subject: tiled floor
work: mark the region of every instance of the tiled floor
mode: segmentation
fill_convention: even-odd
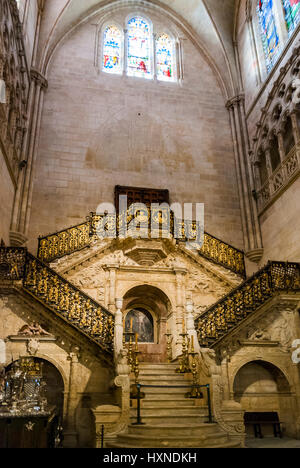
[[[249,448],[300,448],[300,440],[298,440],[287,438],[280,439],[280,438],[267,437],[263,439],[247,438],[246,443],[246,447]]]

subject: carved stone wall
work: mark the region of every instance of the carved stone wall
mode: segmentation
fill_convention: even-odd
[[[65,446],[72,447],[95,447],[95,425],[91,409],[104,404],[111,404],[115,402],[114,397],[110,390],[110,383],[113,378],[113,370],[106,367],[94,351],[85,346],[83,342],[72,341],[66,329],[53,319],[49,319],[42,306],[30,300],[26,300],[16,292],[9,294],[1,292],[0,299],[0,338],[5,344],[5,362],[0,364],[6,366],[23,356],[33,356],[51,362],[61,374],[64,384],[64,419],[63,424],[65,436]],[[20,331],[24,326],[32,323],[33,321],[38,321],[50,334],[46,336],[34,336],[30,337],[19,335]]]

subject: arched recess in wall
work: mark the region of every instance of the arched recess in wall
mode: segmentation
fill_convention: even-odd
[[[235,376],[233,383],[233,394],[234,400],[240,403],[245,412],[277,412],[279,416],[280,421],[284,422],[286,434],[291,435],[295,434],[294,411],[294,407],[295,403],[292,388],[286,376],[279,367],[270,362],[262,360],[253,360],[240,367]],[[265,434],[273,430],[271,426],[265,429]]]
[[[234,84],[232,78],[233,74],[216,30],[206,10],[205,6],[201,4],[202,11],[207,17],[206,31],[195,31],[183,17],[168,6],[165,1],[157,1],[145,4],[142,0],[135,0],[129,3],[132,8],[142,8],[151,15],[151,11],[161,14],[184,32],[205,59],[214,73],[224,96],[224,101],[227,101],[234,93]],[[69,0],[60,14],[56,21],[40,55],[40,68],[44,76],[48,76],[47,75],[51,60],[56,50],[63,42],[78,26],[100,14],[106,15],[123,6],[122,0],[111,0],[103,4],[91,6],[88,10],[84,11],[83,6],[77,6],[77,14],[70,14],[73,5],[75,9],[76,0]],[[207,32],[211,27],[212,32],[210,36]],[[218,61],[214,58],[216,55],[220,58]],[[90,4],[96,3],[91,0]],[[69,21],[71,17],[74,21]]]

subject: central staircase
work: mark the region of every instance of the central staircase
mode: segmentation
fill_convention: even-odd
[[[239,442],[230,440],[227,434],[221,430],[217,423],[208,424],[208,408],[205,404],[205,400],[188,399],[184,396],[190,389],[188,385],[192,385],[192,380],[187,380],[185,376],[174,372],[179,365],[173,364],[160,364],[142,363],[140,367],[140,374],[139,381],[141,385],[158,386],[165,386],[166,388],[155,387],[151,388],[142,387],[141,391],[145,394],[145,398],[141,402],[141,416],[143,425],[135,425],[137,418],[136,400],[131,400],[134,405],[131,409],[131,423],[128,427],[128,432],[118,435],[116,442],[107,444],[108,448],[195,448],[199,447],[212,448],[232,448],[240,446]],[[170,388],[177,386],[185,386],[188,388]]]

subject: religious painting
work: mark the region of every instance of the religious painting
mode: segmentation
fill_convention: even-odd
[[[134,334],[138,333],[138,343],[154,343],[154,327],[153,318],[151,314],[146,310],[142,308],[134,309],[129,312],[126,317],[125,324],[125,328],[126,334],[132,330]],[[128,343],[129,339],[129,335],[127,335],[126,340]]]

